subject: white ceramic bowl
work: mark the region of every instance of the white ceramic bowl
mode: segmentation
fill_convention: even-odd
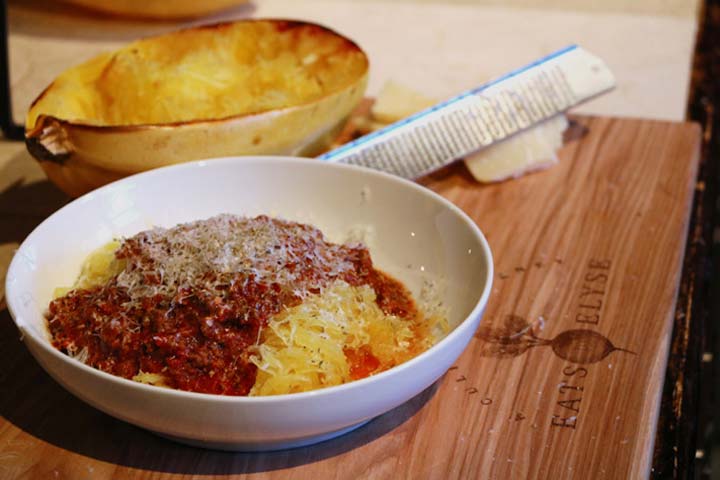
[[[344,433],[414,397],[444,374],[465,348],[476,329],[487,302],[493,275],[491,252],[480,230],[459,208],[429,190],[399,178],[371,170],[293,158],[269,157],[240,157],[202,161],[158,169],[123,179],[79,198],[52,215],[28,236],[14,258],[7,275],[7,304],[28,348],[48,373],[73,394],[110,415],[183,442],[215,448],[238,450],[269,450],[309,444]],[[423,282],[431,278],[439,284],[453,330],[435,346],[414,359],[381,374],[352,383],[311,392],[267,397],[232,397],[171,390],[141,384],[101,372],[64,355],[51,346],[43,317],[55,287],[73,284],[85,255],[116,236],[129,236],[155,225],[170,226],[183,222],[207,218],[221,212],[248,215],[267,214],[314,224],[336,242],[359,225],[367,233],[371,254],[377,266],[404,282],[417,297]]]

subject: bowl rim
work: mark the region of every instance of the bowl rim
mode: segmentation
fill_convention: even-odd
[[[366,385],[399,375],[418,364],[466,334],[466,330],[472,328],[473,320],[478,317],[486,307],[492,288],[494,273],[493,257],[487,240],[478,226],[462,209],[435,192],[412,181],[381,171],[359,166],[327,162],[316,159],[286,156],[231,156],[197,160],[153,169],[126,177],[89,192],[63,206],[36,226],[17,249],[8,269],[5,282],[7,307],[23,341],[32,338],[43,350],[62,363],[118,385],[147,391],[148,393],[189,400],[193,399],[218,403],[235,403],[252,405],[282,403],[291,400],[311,399],[339,394],[344,392],[362,388]],[[372,376],[342,384],[304,392],[262,396],[232,396],[188,391],[145,384],[104,372],[72,358],[53,347],[47,337],[39,338],[32,329],[27,328],[15,308],[17,295],[13,271],[18,269],[23,251],[32,240],[48,223],[55,222],[68,210],[119,189],[142,179],[163,176],[167,171],[192,170],[227,164],[283,164],[290,162],[312,168],[325,168],[350,171],[395,182],[433,199],[451,211],[466,224],[477,240],[485,263],[486,276],[482,292],[469,314],[449,333],[425,351],[405,362]]]

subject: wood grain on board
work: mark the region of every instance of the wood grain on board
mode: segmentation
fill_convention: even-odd
[[[66,393],[45,374],[20,343],[7,311],[0,313],[0,478],[202,478],[235,474],[236,478],[467,478],[596,479],[643,478],[648,476],[673,314],[698,159],[699,130],[696,125],[626,119],[580,118],[575,131],[587,130],[563,148],[560,163],[549,170],[494,185],[476,185],[461,165],[455,165],[422,180],[423,184],[447,197],[472,216],[487,236],[495,257],[496,275],[489,305],[480,329],[454,367],[433,387],[404,405],[346,436],[310,447],[262,454],[224,453],[181,446],[104,415]]]

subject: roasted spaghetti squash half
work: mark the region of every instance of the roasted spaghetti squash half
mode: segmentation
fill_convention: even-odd
[[[278,20],[247,20],[184,30],[134,42],[117,51],[101,55],[62,73],[32,104],[26,119],[26,144],[31,154],[38,159],[50,179],[71,196],[76,196],[121,177],[153,168],[197,159],[236,155],[278,154],[311,156],[325,148],[363,96],[368,76],[368,59],[360,48],[342,35],[315,24]]]

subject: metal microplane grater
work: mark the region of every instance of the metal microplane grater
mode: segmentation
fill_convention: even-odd
[[[409,179],[414,179],[501,140],[613,88],[615,84],[614,77],[602,60],[577,46],[570,46],[481,86],[351,142],[318,157],[322,160],[363,166],[385,171]]]

